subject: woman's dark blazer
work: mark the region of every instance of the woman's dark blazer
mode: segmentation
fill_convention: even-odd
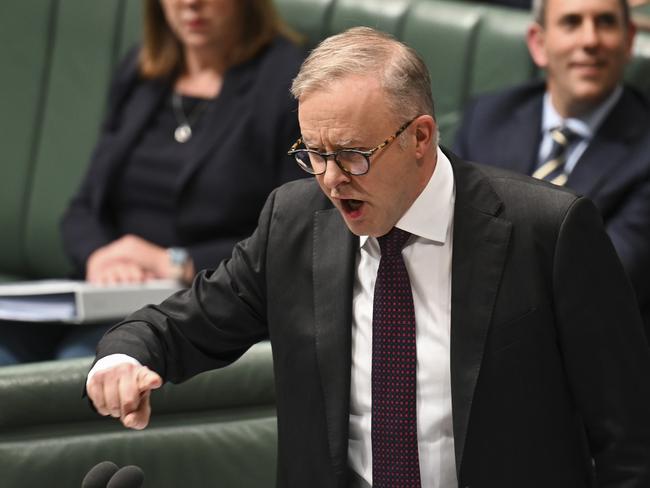
[[[220,95],[206,114],[191,154],[184,163],[174,191],[174,224],[180,241],[167,244],[187,248],[197,269],[216,267],[221,260],[229,256],[235,243],[248,236],[256,226],[258,215],[270,191],[282,183],[305,175],[285,153],[299,135],[296,103],[288,91],[304,57],[302,50],[283,38],[277,38],[254,58],[229,70],[226,74]],[[62,235],[65,249],[80,274],[84,274],[86,261],[92,252],[120,237],[110,213],[111,192],[123,166],[147,125],[171,92],[171,80],[142,80],[138,75],[137,50],[128,55],[119,68],[110,88],[107,113],[87,172],[77,193],[71,201],[62,221]],[[142,228],[153,224],[142,221]]]

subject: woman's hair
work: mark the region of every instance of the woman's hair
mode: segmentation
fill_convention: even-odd
[[[183,62],[183,55],[182,44],[173,32],[167,22],[159,0],[144,0],[143,17],[143,41],[139,58],[139,68],[141,76],[146,79],[159,78],[169,76],[181,69]],[[275,8],[272,0],[237,0],[236,4],[240,11],[241,24],[240,29],[240,42],[230,56],[230,60],[233,65],[242,63],[256,54],[276,36],[280,34],[295,42],[299,42],[302,38],[282,21]]]

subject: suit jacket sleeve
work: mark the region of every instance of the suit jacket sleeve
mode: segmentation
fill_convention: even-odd
[[[590,201],[581,197],[569,210],[560,228],[555,254],[553,278],[554,296],[558,318],[559,340],[570,385],[585,425],[587,437],[596,468],[599,487],[644,487],[650,484],[650,417],[647,412],[650,401],[650,362],[638,309],[634,303],[632,290],[609,239],[602,228],[598,212]]]

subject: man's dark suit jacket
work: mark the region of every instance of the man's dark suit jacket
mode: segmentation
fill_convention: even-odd
[[[304,56],[303,50],[282,38],[278,38],[251,60],[230,69],[226,74],[221,92],[203,121],[201,130],[195,134],[196,144],[176,183],[174,217],[179,242],[156,244],[187,247],[197,269],[216,267],[220,261],[230,255],[235,244],[253,231],[260,211],[270,192],[284,182],[306,176],[286,154],[289,147],[299,136],[295,102],[289,92],[291,81],[297,72]],[[137,73],[137,51],[133,51],[117,70],[109,95],[107,116],[85,177],[78,192],[72,200],[62,222],[62,232],[65,249],[83,276],[87,258],[95,250],[120,237],[112,221],[110,209],[111,191],[130,153],[160,106],[171,94],[171,80],[143,80]],[[156,235],[156,229],[149,229],[144,235]],[[143,228],[151,227],[151,222],[141,221]]]
[[[604,121],[568,178],[566,186],[591,199],[601,212],[607,231],[633,284],[650,334],[650,104],[643,96],[631,88],[626,86],[621,97]],[[456,140],[455,151],[463,158],[531,175],[537,163],[538,152],[542,137],[541,126],[544,86],[541,81],[479,98],[466,109]]]
[[[537,488],[575,488],[592,486],[595,475],[601,487],[648,487],[650,478],[650,360],[632,290],[591,201],[521,175],[466,163],[451,156],[456,186],[452,265],[451,372],[454,438],[460,487]],[[138,311],[107,334],[99,344],[98,358],[117,352],[129,354],[158,372],[165,380],[177,382],[205,370],[224,366],[239,357],[251,344],[269,337],[273,347],[278,416],[278,487],[345,487],[348,482],[347,452],[350,387],[352,287],[359,242],[313,180],[290,182],[270,195],[253,236],[237,245],[231,258],[214,271],[201,273],[190,288],[160,304]]]

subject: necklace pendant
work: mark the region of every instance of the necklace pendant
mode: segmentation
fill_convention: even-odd
[[[179,143],[184,143],[188,141],[192,136],[192,130],[189,124],[183,123],[176,128],[174,132],[174,136],[175,140]]]

